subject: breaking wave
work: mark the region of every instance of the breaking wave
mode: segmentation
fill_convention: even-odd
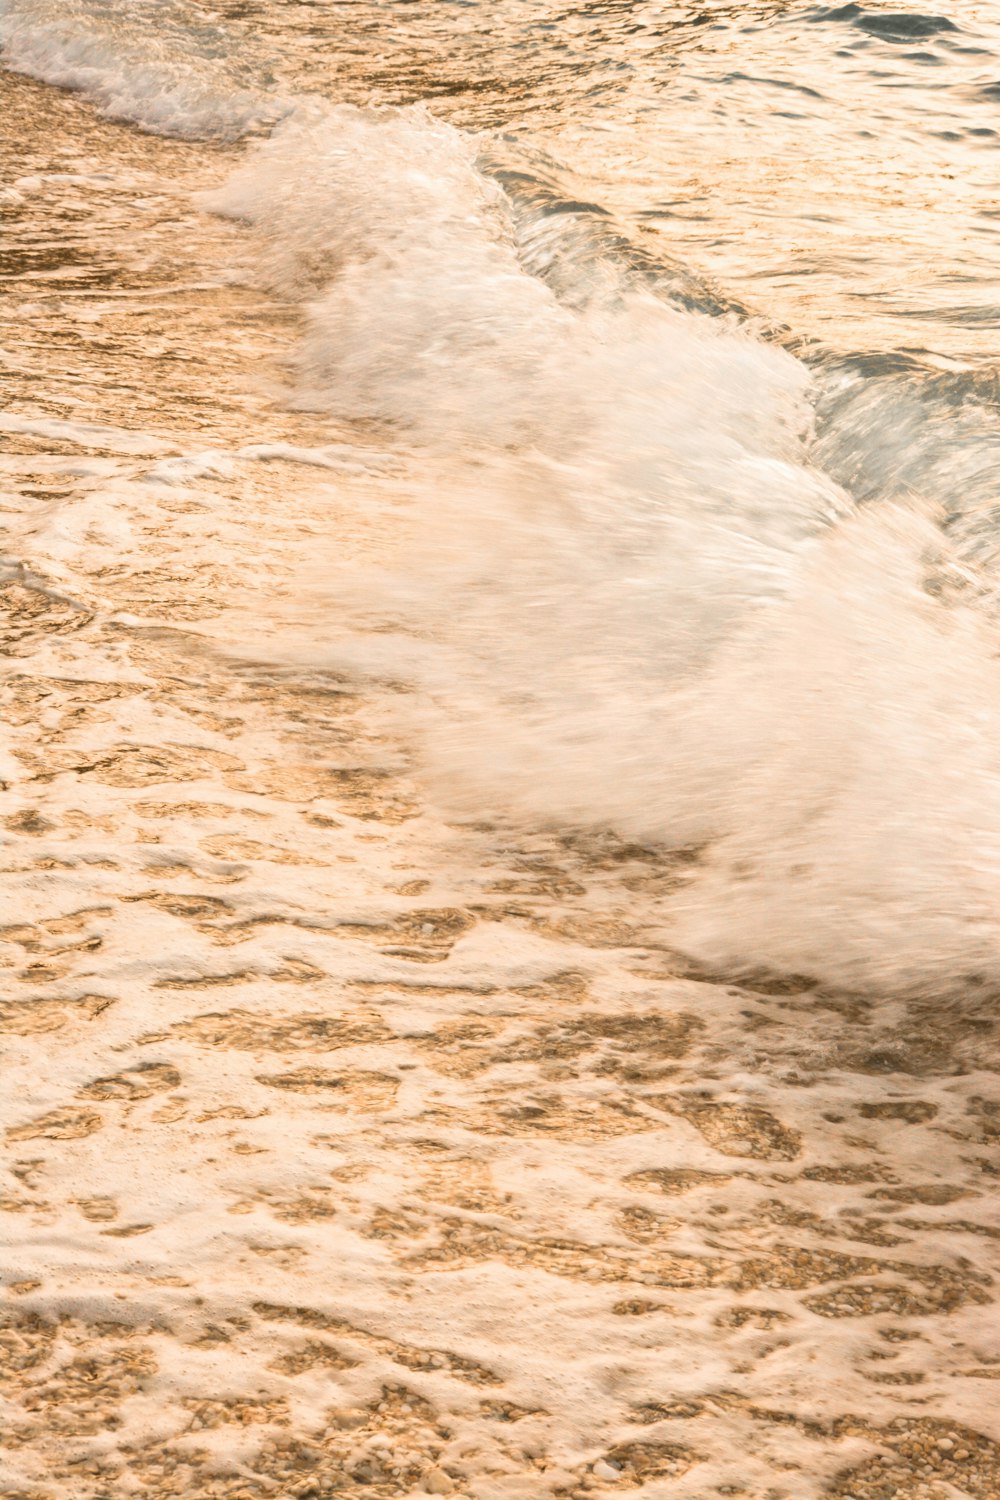
[[[0,39],[5,67],[60,87],[84,92],[106,116],[131,122],[152,133],[182,137],[233,139],[255,126],[276,119],[288,108],[271,90],[267,73],[232,31],[199,17],[187,0],[140,0],[125,6],[113,0],[0,0]]]
[[[490,143],[487,174],[478,143],[419,110],[371,111],[303,110],[260,146],[211,206],[256,225],[265,284],[304,303],[305,327],[297,368],[299,400],[340,420],[361,420],[409,445],[417,469],[397,558],[355,588],[354,624],[378,629],[372,663],[387,663],[386,628],[423,687],[419,717],[426,771],[443,800],[469,813],[614,829],[666,847],[699,847],[698,872],[674,900],[675,939],[690,951],[729,970],[764,965],[846,985],[936,987],[1000,974],[1000,673],[990,577],[948,531],[940,450],[929,497],[916,495],[912,454],[902,483],[880,445],[891,439],[893,387],[882,382],[872,403],[828,380],[822,432],[815,423],[816,382],[802,363],[733,318],[694,310],[669,277],[621,275],[606,256],[580,257],[576,285],[523,251],[544,241],[544,202],[529,225]]]

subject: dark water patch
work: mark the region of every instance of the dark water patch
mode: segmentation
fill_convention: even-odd
[[[1000,304],[980,305],[963,305],[931,309],[904,309],[902,315],[916,320],[942,322],[982,328],[1000,327]]]
[[[893,42],[906,42],[948,32],[959,32],[960,28],[952,21],[944,16],[911,12],[878,12],[852,3],[839,7],[816,12],[809,18],[814,22],[845,22],[872,36]]]
[[[734,71],[722,76],[721,83],[746,82],[792,91],[817,99],[822,99],[823,95],[816,89],[787,80],[765,77],[760,77],[738,71]]]

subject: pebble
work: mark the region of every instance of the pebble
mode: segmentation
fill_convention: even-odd
[[[936,1445],[937,1449],[943,1452],[948,1453],[953,1449],[954,1445],[953,1441],[945,1436],[937,1440]]]
[[[599,1459],[592,1465],[592,1473],[596,1478],[607,1481],[620,1481],[623,1476],[622,1471],[603,1459]]]
[[[440,1495],[449,1495],[455,1490],[455,1483],[445,1471],[439,1468],[433,1468],[424,1474],[422,1483],[425,1493]]]

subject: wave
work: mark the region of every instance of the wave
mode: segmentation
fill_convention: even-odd
[[[290,107],[273,93],[266,72],[232,31],[204,20],[185,0],[139,0],[133,5],[109,0],[0,0],[0,42],[4,67],[54,85],[85,93],[106,116],[131,122],[152,133],[189,138],[235,139],[258,125],[278,119]]]
[[[819,429],[811,401],[821,392],[803,364],[737,322],[654,295],[654,284],[587,262],[586,295],[573,295],[530,254],[545,227],[501,188],[493,142],[491,176],[481,171],[483,145],[418,110],[368,111],[343,108],[297,115],[259,148],[211,205],[257,226],[265,284],[304,303],[305,331],[298,361],[298,399],[339,419],[362,419],[410,446],[416,480],[395,563],[356,587],[353,624],[373,631],[372,670],[405,662],[425,691],[405,697],[410,726],[419,725],[425,773],[443,800],[469,813],[617,830],[668,848],[698,846],[697,874],[673,902],[677,944],[731,972],[763,965],[850,986],[936,988],[1000,974],[1000,673],[991,579],[948,535],[941,509],[922,497],[891,500],[893,464],[854,496],[828,472],[854,481],[891,431],[890,388],[871,406],[831,376]],[[932,445],[940,491],[949,453]],[[338,608],[345,612],[351,585],[339,581]]]

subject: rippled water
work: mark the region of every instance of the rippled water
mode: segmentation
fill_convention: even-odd
[[[269,108],[260,97],[304,93],[362,104],[431,101],[436,114],[466,129],[506,132],[552,156],[587,197],[656,232],[656,244],[737,295],[764,318],[786,322],[794,335],[843,352],[902,351],[932,360],[989,361],[998,314],[993,264],[998,212],[994,203],[1000,28],[993,6],[969,3],[938,15],[874,5],[710,4],[491,5],[411,4],[156,3],[133,8],[87,0],[63,4],[7,0],[8,62],[60,82],[93,89],[107,107],[154,128],[193,134],[232,133]]]
[[[997,227],[994,199],[1000,27],[994,6],[965,4],[938,15],[874,5],[728,4],[494,5],[460,5],[334,5],[236,5],[220,8],[227,18],[272,39],[282,79],[354,102],[432,100],[436,113],[467,128],[506,131],[539,146],[579,174],[584,194],[657,231],[657,243],[766,317],[787,323],[795,335],[846,352],[907,351],[920,356],[989,361],[998,314],[994,271]]]

